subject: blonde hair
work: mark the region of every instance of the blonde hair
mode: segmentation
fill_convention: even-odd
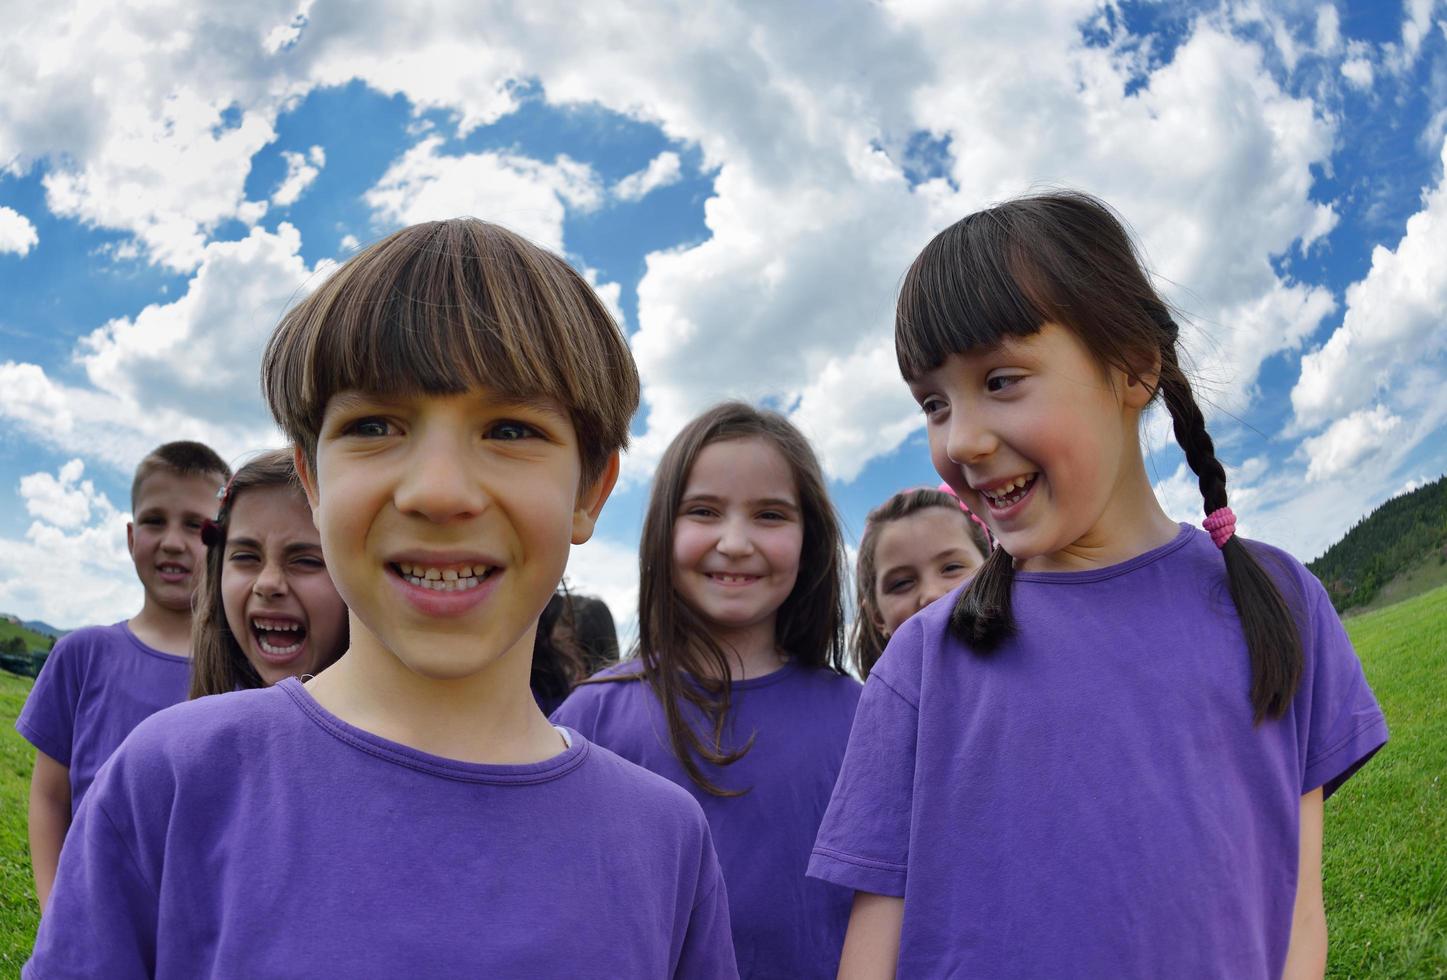
[[[470,217],[412,225],[369,246],[342,265],[307,298],[285,314],[269,341],[262,362],[262,387],[275,420],[313,466],[326,403],[338,392],[460,394],[479,384],[518,399],[552,398],[567,408],[577,433],[584,485],[600,475],[610,455],[627,445],[630,420],[639,402],[639,381],[632,356],[620,329],[586,280],[560,258],[504,228]]]

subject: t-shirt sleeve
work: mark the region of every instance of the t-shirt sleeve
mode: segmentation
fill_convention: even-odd
[[[37,749],[66,767],[71,766],[74,726],[83,680],[82,651],[74,640],[67,636],[56,643],[35,682],[15,725],[18,732]]]
[[[866,683],[857,708],[841,770],[815,842],[806,874],[857,891],[900,897],[904,896],[919,716],[917,708],[878,667]],[[891,643],[919,643],[919,631],[902,629]]]
[[[726,889],[710,835],[705,834],[697,897],[691,911],[688,925],[674,974],[675,978],[731,978],[738,978]]]
[[[1306,653],[1308,668],[1297,696],[1299,726],[1303,727],[1302,795],[1323,787],[1324,797],[1329,797],[1386,743],[1388,736],[1387,724],[1344,627],[1320,584],[1313,577],[1308,581],[1312,613]]]
[[[27,980],[104,976],[110,978],[150,977],[155,974],[158,901],[157,881],[143,870],[145,844],[135,829],[151,815],[133,812],[133,803],[149,794],[146,786],[128,785],[137,775],[124,756],[125,746],[107,764],[83,800],[63,845],[54,887],[37,935],[33,955],[22,973]]]

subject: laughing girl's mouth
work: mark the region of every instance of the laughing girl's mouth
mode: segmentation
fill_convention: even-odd
[[[255,617],[251,621],[252,632],[261,650],[268,655],[279,657],[289,656],[299,651],[304,643],[307,633],[306,626],[296,622]]]

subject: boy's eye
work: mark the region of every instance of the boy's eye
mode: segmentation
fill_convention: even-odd
[[[366,417],[354,421],[347,425],[344,433],[364,437],[379,437],[388,435],[391,430],[390,424],[384,419],[373,417]]]
[[[986,387],[989,392],[998,392],[1006,389],[1022,379],[1020,376],[1008,375],[996,375],[989,377],[986,381]]]
[[[946,404],[942,399],[934,398],[926,398],[919,404],[926,418],[931,418],[938,414],[946,408]]]
[[[539,435],[538,430],[527,424],[515,421],[503,421],[495,424],[489,429],[489,437],[502,441],[517,441]]]

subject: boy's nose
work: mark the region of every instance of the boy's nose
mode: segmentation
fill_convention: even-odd
[[[485,494],[478,482],[460,461],[463,450],[435,448],[414,454],[394,493],[394,503],[402,513],[420,516],[435,523],[442,523],[462,517],[473,516],[485,507]]]

